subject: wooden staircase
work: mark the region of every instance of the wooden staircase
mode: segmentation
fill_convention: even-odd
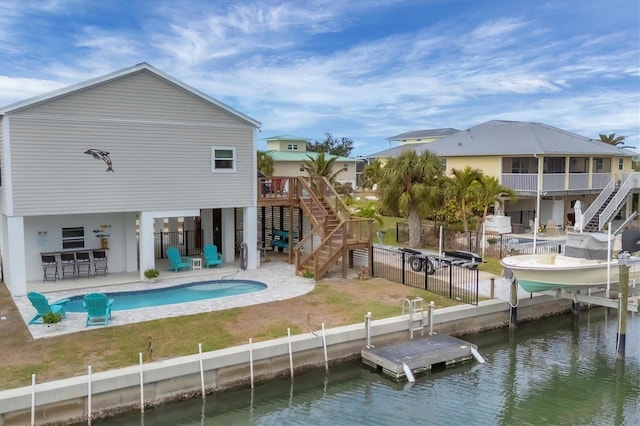
[[[296,272],[311,271],[315,279],[320,279],[335,265],[342,259],[342,276],[346,278],[350,260],[350,253],[355,249],[369,249],[372,243],[373,220],[369,219],[354,218],[340,196],[326,178],[316,178],[312,179],[300,177],[297,184],[301,190],[299,201],[301,209],[311,222],[313,228],[299,242],[294,249]]]

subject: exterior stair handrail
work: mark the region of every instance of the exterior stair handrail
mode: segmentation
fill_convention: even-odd
[[[599,215],[599,219],[598,230],[601,230],[609,219],[615,214],[624,201],[631,189],[638,187],[638,183],[640,180],[640,173],[632,173],[627,177],[625,181],[620,187],[617,192],[605,208]]]
[[[615,189],[615,180],[611,179],[603,189],[596,199],[593,202],[582,214],[582,220],[578,227],[581,229],[576,229],[577,232],[582,232],[584,228],[591,220],[613,192]]]

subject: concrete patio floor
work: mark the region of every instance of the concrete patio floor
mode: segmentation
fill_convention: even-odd
[[[216,268],[175,272],[168,271],[160,261],[156,267],[162,272],[155,284],[139,280],[139,273],[118,273],[110,274],[105,277],[98,277],[41,282],[28,282],[27,290],[43,293],[52,302],[61,299],[93,292],[122,292],[161,288],[202,281],[232,279],[244,279],[261,282],[269,286],[262,291],[234,296],[184,303],[165,305],[161,308],[154,307],[131,310],[114,311],[108,325],[109,327],[165,318],[201,313],[257,304],[297,297],[307,293],[314,288],[314,284],[303,278],[295,275],[294,266],[281,262],[273,262],[263,263],[257,270],[244,271],[235,263],[226,263],[222,268]],[[85,327],[86,313],[67,313],[67,318],[50,330],[42,324],[27,325],[31,335],[36,339],[100,328],[95,326]],[[32,319],[36,312],[26,296],[13,297],[26,325]]]

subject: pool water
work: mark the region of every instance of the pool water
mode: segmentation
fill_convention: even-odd
[[[219,280],[193,283],[170,287],[137,291],[104,293],[107,297],[115,299],[112,307],[113,311],[136,309],[211,299],[250,293],[266,289],[267,285],[256,281],[246,280]],[[83,295],[72,297],[70,302],[66,306],[66,312],[87,312],[83,306]]]

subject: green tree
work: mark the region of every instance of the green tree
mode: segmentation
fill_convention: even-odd
[[[272,156],[268,152],[257,150],[257,163],[258,171],[262,173],[263,175],[268,176],[272,176],[274,171],[274,161]]]
[[[362,218],[372,219],[377,222],[380,227],[382,227],[384,223],[383,218],[378,213],[378,208],[377,203],[372,201],[360,206],[356,207],[353,213],[354,216]]]
[[[475,192],[473,186],[482,183],[483,174],[481,170],[467,166],[463,169],[451,169],[452,176],[447,178],[446,183],[448,196],[454,199],[458,208],[458,215],[462,221],[465,233],[468,233],[468,218],[473,215],[472,208],[473,202],[475,198]]]
[[[419,246],[421,234],[421,218],[426,216],[439,206],[441,199],[441,189],[439,185],[441,174],[441,159],[435,154],[426,150],[419,154],[414,150],[408,150],[396,157],[390,158],[383,170],[379,185],[380,202],[384,210],[398,216],[409,217],[409,246],[414,247]]]
[[[362,171],[361,176],[362,180],[362,184],[361,184],[364,189],[371,188],[378,183],[380,179],[382,174],[383,164],[380,159],[376,159],[371,163],[366,165]]]
[[[333,137],[332,134],[327,132],[325,135],[325,141],[320,141],[316,140],[313,142],[307,142],[307,151],[314,152],[331,154],[332,155],[348,157],[353,149],[353,141],[349,138],[343,137],[339,140]]]
[[[481,184],[477,186],[477,192],[476,196],[477,204],[481,207],[483,212],[482,217],[482,221],[479,223],[484,223],[485,220],[488,213],[488,208],[495,204],[503,205],[506,199],[516,199],[516,194],[514,190],[508,187],[503,186],[499,183],[498,179],[492,176],[484,175],[482,178]]]
[[[600,141],[614,146],[623,145],[626,138],[626,136],[615,136],[615,133],[612,133],[608,135],[603,134],[599,134]]]
[[[332,185],[335,184],[337,176],[342,170],[333,171],[334,165],[337,159],[337,157],[332,156],[328,159],[324,152],[322,152],[313,157],[307,154],[308,160],[303,160],[303,166],[311,178],[326,177]]]

